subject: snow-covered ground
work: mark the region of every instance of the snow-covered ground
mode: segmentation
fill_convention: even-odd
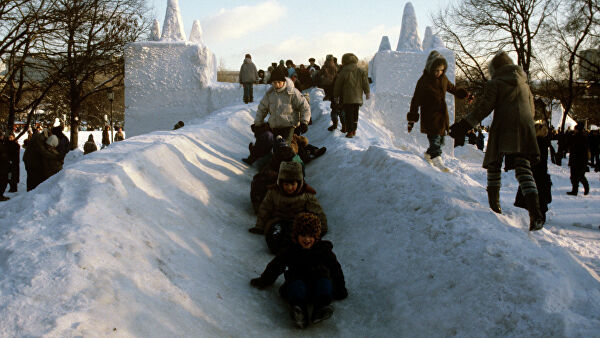
[[[263,292],[250,287],[249,280],[259,275],[271,258],[263,238],[246,231],[255,221],[249,197],[250,182],[257,169],[241,162],[252,139],[250,128],[257,105],[230,105],[178,130],[139,135],[83,157],[78,150],[69,155],[63,170],[31,192],[24,192],[25,171],[19,191],[0,206],[0,337],[31,336],[120,336],[124,337],[291,336],[387,337],[392,336],[550,336],[593,337],[600,333],[600,219],[598,174],[590,173],[591,195],[574,197],[564,194],[570,188],[568,168],[550,164],[554,195],[544,230],[529,233],[527,211],[512,206],[517,185],[513,172],[503,173],[502,216],[489,211],[485,190],[486,174],[481,165],[483,154],[471,145],[455,149],[455,157],[445,158],[453,173],[443,173],[423,161],[422,134],[387,130],[389,114],[372,111],[367,103],[362,110],[356,139],[347,139],[338,131],[328,133],[329,109],[320,90],[310,91],[313,123],[307,135],[311,144],[328,147],[325,155],[307,166],[307,181],[313,186],[330,222],[328,235],[345,273],[350,297],[336,303],[332,319],[302,331],[294,328],[277,290],[283,278]],[[405,107],[399,107],[396,116],[404,117]]]

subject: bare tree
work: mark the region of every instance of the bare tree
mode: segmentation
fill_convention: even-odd
[[[6,126],[8,130],[12,130],[16,116],[27,113],[27,123],[29,124],[36,110],[50,89],[56,82],[55,74],[48,73],[43,66],[43,58],[38,53],[40,37],[47,32],[49,25],[49,20],[44,14],[44,10],[51,0],[36,0],[10,1],[0,0],[0,58],[5,69],[3,76],[0,80],[0,93],[7,112]]]
[[[535,57],[534,40],[540,32],[543,24],[549,15],[555,11],[557,0],[462,0],[450,5],[445,9],[433,16],[433,21],[437,28],[442,39],[447,42],[447,46],[456,53],[456,59],[457,67],[470,82],[482,84],[487,80],[485,71],[487,63],[500,50],[516,52],[517,62],[529,76],[532,61]]]
[[[80,116],[82,105],[89,97],[102,92],[107,92],[123,85],[124,67],[123,51],[126,44],[137,40],[149,28],[149,21],[146,16],[147,11],[145,0],[57,0],[49,10],[49,15],[56,24],[51,32],[44,37],[43,51],[48,57],[48,64],[51,69],[60,71],[61,76],[60,89],[65,100],[68,104],[71,129],[71,148],[77,147]]]
[[[561,9],[548,19],[544,28],[544,58],[538,59],[545,78],[552,83],[552,90],[555,96],[559,98],[564,109],[560,128],[564,131],[565,121],[577,98],[585,92],[586,86],[585,82],[577,79],[577,65],[582,63],[587,64],[582,51],[587,48],[593,47],[597,40],[598,26],[600,13],[599,8],[600,0],[566,0],[561,3]]]

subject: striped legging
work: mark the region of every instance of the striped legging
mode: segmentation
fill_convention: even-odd
[[[514,157],[515,175],[524,196],[530,193],[538,193],[531,169],[530,161],[524,157]],[[487,174],[488,187],[501,187],[501,172],[502,160],[488,165]]]

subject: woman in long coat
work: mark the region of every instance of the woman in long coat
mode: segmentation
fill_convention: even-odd
[[[540,210],[538,192],[531,170],[531,165],[539,160],[540,154],[537,143],[533,117],[535,112],[533,97],[527,82],[527,76],[520,66],[515,65],[506,52],[500,52],[492,60],[489,67],[490,74],[492,78],[486,83],[483,96],[478,102],[473,112],[451,127],[450,137],[463,140],[466,132],[494,111],[493,121],[490,127],[487,148],[482,166],[487,169],[487,189],[490,208],[497,213],[501,213],[499,194],[501,183],[501,167],[504,160],[506,171],[515,169],[515,174],[523,193],[530,219],[530,230],[538,230],[542,228],[544,223],[543,216]]]

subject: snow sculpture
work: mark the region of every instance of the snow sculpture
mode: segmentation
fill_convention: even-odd
[[[228,83],[220,83],[216,82],[217,68],[216,56],[203,44],[200,24],[195,22],[190,37],[190,41],[186,41],[183,32],[183,24],[181,20],[177,0],[168,0],[162,37],[158,40],[159,24],[155,22],[150,41],[131,43],[125,49],[125,128],[129,137],[159,130],[171,130],[173,125],[178,121],[188,122],[197,119],[240,99],[243,95],[239,85]],[[254,90],[256,97],[262,96],[266,90],[266,85],[257,85]]]
[[[186,40],[184,32],[184,28],[179,7],[178,0],[168,0],[164,23],[163,30],[161,38],[162,41],[184,41]]]
[[[401,30],[396,51],[412,51],[417,52],[422,50],[421,41],[418,32],[418,27],[416,15],[412,3],[407,2],[404,9],[401,27]]]
[[[156,19],[154,19],[153,24],[151,30],[150,37],[150,41],[159,41],[160,39],[160,24],[158,20]]]
[[[445,45],[441,39],[436,35],[432,33],[432,29],[430,26],[426,26],[425,36],[423,40],[423,51],[427,51],[428,52],[432,50],[441,49],[446,49]]]
[[[383,36],[380,43],[379,50],[378,50],[379,52],[386,51],[391,51],[391,45],[388,36]]]
[[[201,25],[199,20],[194,20],[191,32],[189,37],[189,41],[203,45],[204,45],[203,36]]]
[[[417,30],[418,26],[414,9],[411,3],[407,3],[404,10],[401,27],[401,31],[396,51],[381,49],[387,37],[383,37],[378,51],[369,64],[369,72],[374,84],[374,99],[366,103],[373,106],[373,111],[380,112],[382,123],[398,133],[406,133],[406,114],[409,110],[416,83],[423,73],[428,55],[432,50],[436,50],[446,58],[448,65],[446,75],[450,81],[455,82],[455,58],[453,52],[445,48],[441,39],[432,33],[432,29],[427,27],[422,46]],[[420,126],[416,126],[414,131],[409,135],[402,136],[403,138],[413,139],[415,145],[426,147],[428,142],[426,138],[419,133]],[[454,96],[447,94],[446,99],[451,124],[454,120]],[[445,154],[453,154],[452,142],[448,142],[443,150]]]

